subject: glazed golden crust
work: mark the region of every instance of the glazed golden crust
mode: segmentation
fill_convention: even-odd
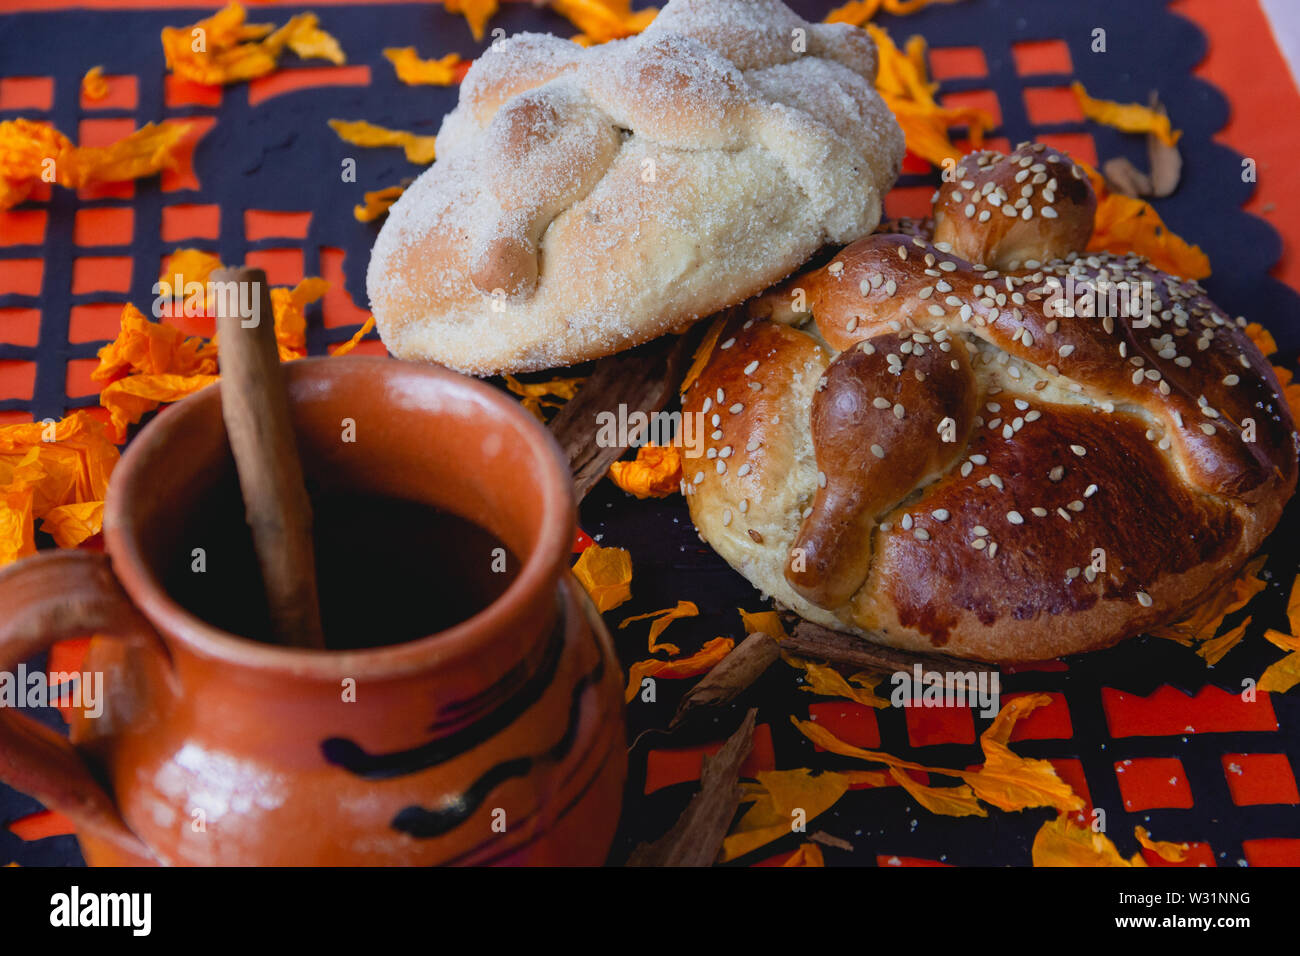
[[[876,51],[867,33],[846,24],[807,23],[777,0],[671,0],[643,35],[584,49],[557,37],[523,34],[493,44],[466,74],[459,105],[445,119],[438,136],[439,160],[395,203],[373,249],[366,284],[384,345],[398,357],[435,361],[469,373],[492,374],[566,365],[610,354],[734,305],[794,271],[826,242],[841,244],[869,233],[880,220],[882,197],[898,173],[904,149],[901,130],[873,87]]]
[[[708,459],[686,460],[684,485],[693,518],[704,538],[762,590],[810,620],[896,646],[995,661],[1035,660],[1101,647],[1176,618],[1246,561],[1276,524],[1297,480],[1295,428],[1271,368],[1245,334],[1191,283],[1160,273],[1139,257],[1076,254],[1095,205],[1090,188],[1065,156],[1027,145],[1009,157],[969,156],[937,197],[936,239],[881,233],[853,243],[822,268],[794,277],[756,302],[756,318],[734,321],[684,400],[686,411],[699,410],[708,395],[755,392],[780,418],[728,403],[709,444],[732,449],[721,472]],[[1014,216],[971,207],[971,191],[988,198],[1026,169],[1030,191]],[[1140,294],[1145,281],[1149,296],[1135,314],[1091,315],[1112,287]],[[972,263],[957,248],[987,261]]]

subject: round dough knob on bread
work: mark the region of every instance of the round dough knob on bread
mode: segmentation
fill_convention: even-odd
[[[369,297],[384,344],[397,357],[432,361],[479,375],[557,367],[612,354],[743,301],[794,271],[825,243],[842,244],[871,233],[880,220],[883,196],[898,174],[904,150],[901,129],[874,89],[876,58],[871,37],[855,26],[806,22],[777,0],[671,0],[642,35],[585,49],[557,37],[523,33],[495,43],[472,66],[438,135],[439,158],[393,206],[376,242],[367,275]]]
[[[712,352],[684,399],[684,412],[705,416],[706,454],[684,460],[683,487],[695,525],[709,545],[761,590],[810,621],[899,648],[999,662],[1040,660],[1107,646],[1180,617],[1240,569],[1276,525],[1297,480],[1297,435],[1275,375],[1246,332],[1212,303],[1199,285],[1161,272],[1140,256],[1085,252],[1097,203],[1085,175],[1069,158],[1040,144],[1024,144],[1009,156],[984,151],[966,156],[936,196],[934,236],[877,233],[850,244],[823,267],[786,280],[718,330]]]

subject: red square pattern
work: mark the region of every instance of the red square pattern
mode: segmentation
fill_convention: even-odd
[[[1180,760],[1176,758],[1135,758],[1118,762],[1114,765],[1117,780],[1126,811],[1133,812],[1162,808],[1189,808],[1193,806],[1192,793]]]
[[[1224,754],[1221,759],[1230,793],[1235,804],[1242,806],[1269,804],[1298,805],[1300,801],[1295,775],[1285,753],[1269,754]]]

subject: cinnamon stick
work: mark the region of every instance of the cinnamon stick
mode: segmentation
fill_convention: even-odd
[[[802,622],[794,628],[794,632],[780,642],[781,649],[797,656],[822,660],[834,664],[889,673],[900,671],[911,671],[918,662],[925,671],[935,671],[945,675],[945,683],[955,682],[957,673],[974,672],[996,673],[999,668],[983,663],[943,655],[913,653],[875,644],[853,635],[831,630],[810,622]]]
[[[288,396],[281,374],[269,285],[262,269],[236,268],[215,271],[210,278],[215,290],[223,418],[238,473],[247,522],[251,530],[269,609],[273,634],[281,644],[307,648],[324,648],[312,540],[312,513],[290,418]]]
[[[751,707],[739,728],[725,743],[716,756],[703,758],[700,790],[692,799],[676,824],[658,841],[638,846],[627,862],[629,866],[711,866],[721,851],[723,841],[739,806],[741,794],[739,783],[740,770],[751,749],[757,710]]]
[[[669,725],[670,729],[677,727],[688,714],[700,708],[720,705],[734,699],[756,681],[780,657],[780,647],[772,637],[761,632],[751,634],[716,665],[683,697]]]
[[[649,415],[662,410],[674,395],[707,322],[700,322],[684,334],[662,336],[640,347],[603,358],[597,362],[591,375],[573,399],[566,403],[548,425],[569,460],[578,502],[606,475],[610,464],[627,450],[627,445],[599,446],[595,440],[598,430],[597,416],[602,412],[619,413],[620,405],[627,416],[639,411]]]

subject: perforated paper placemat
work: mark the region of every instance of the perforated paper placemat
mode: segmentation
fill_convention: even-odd
[[[46,190],[0,218],[0,422],[38,419],[98,403],[90,375],[98,348],[116,334],[122,303],[147,304],[164,255],[188,245],[264,268],[277,285],[321,274],[332,291],[308,312],[311,353],[349,337],[365,318],[364,269],[376,227],[356,223],[351,209],[364,193],[418,173],[396,150],[361,150],[341,143],[324,124],[329,117],[357,118],[432,134],[455,101],[456,89],[403,86],[380,53],[383,47],[415,44],[424,57],[477,49],[463,20],[427,3],[255,5],[251,19],[282,21],[289,12],[313,8],[348,52],[348,66],[287,61],[283,70],[248,84],[213,91],[163,75],[160,28],[194,21],[218,4],[176,9],[154,4],[10,2],[0,17],[0,120],[21,116],[50,121],[83,145],[107,142],[148,121],[184,116],[195,125],[182,168],[153,179],[90,191]],[[1193,843],[1188,865],[1300,864],[1300,693],[1242,701],[1239,688],[1280,655],[1255,631],[1285,624],[1285,599],[1297,569],[1295,507],[1268,545],[1270,588],[1252,602],[1253,632],[1213,670],[1186,647],[1146,637],[1110,651],[1004,674],[1003,696],[1045,691],[1053,701],[1015,727],[1016,752],[1048,759],[1089,805],[1106,809],[1109,833],[1126,856],[1137,850],[1132,828],[1141,823],[1158,839]],[[1205,35],[1156,0],[1110,0],[1046,4],[1033,0],[971,0],[880,22],[898,39],[923,34],[945,103],[980,106],[995,115],[994,147],[1036,137],[1089,162],[1121,154],[1145,163],[1141,140],[1084,122],[1067,84],[1077,76],[1095,96],[1140,101],[1157,88],[1183,136],[1185,174],[1178,194],[1157,204],[1170,227],[1207,250],[1216,272],[1205,285],[1224,309],[1267,324],[1289,360],[1300,345],[1300,297],[1268,273],[1283,248],[1269,223],[1241,211],[1255,187],[1241,181],[1241,156],[1213,139],[1228,117],[1228,101],[1192,71],[1205,53]],[[795,671],[776,664],[737,706],[670,736],[661,732],[690,681],[660,681],[657,704],[629,706],[629,740],[636,739],[622,825],[610,861],[668,829],[693,792],[702,754],[716,748],[751,702],[761,709],[749,770],[802,767],[844,769],[854,762],[818,751],[791,727],[788,715],[813,716],[849,742],[952,768],[981,762],[977,737],[988,721],[961,709],[883,710],[802,692]],[[758,593],[697,540],[681,498],[636,502],[605,481],[583,503],[581,525],[604,544],[629,548],[635,565],[634,600],[607,615],[612,628],[625,617],[693,599],[703,613],[673,625],[670,638],[688,652],[715,635],[741,636],[736,608],[761,609]],[[927,813],[898,786],[851,791],[812,825],[855,847],[824,850],[827,864],[1028,865],[1031,839],[1052,810],[955,819]],[[27,797],[0,786],[0,861],[36,865],[81,861],[65,825]],[[894,215],[926,211],[934,178],[911,159],[886,208]],[[491,26],[573,33],[560,17],[522,4],[507,4]],[[83,72],[99,62],[111,80],[110,99],[92,104],[78,93]],[[615,634],[625,666],[644,656],[644,624]],[[738,862],[779,862],[799,844],[794,834]],[[1281,60],[1263,35],[1256,65],[1265,78]],[[829,2],[793,2],[809,18],[825,15]],[[357,159],[357,182],[339,181],[344,157]],[[1228,36],[1252,13],[1211,22]],[[1107,31],[1106,54],[1090,52],[1097,27]],[[204,320],[190,320],[186,332],[211,334]],[[1278,95],[1300,107],[1293,86]],[[1199,0],[1177,4],[1207,15]],[[1233,96],[1249,96],[1249,77]],[[362,350],[383,352],[373,338]]]

